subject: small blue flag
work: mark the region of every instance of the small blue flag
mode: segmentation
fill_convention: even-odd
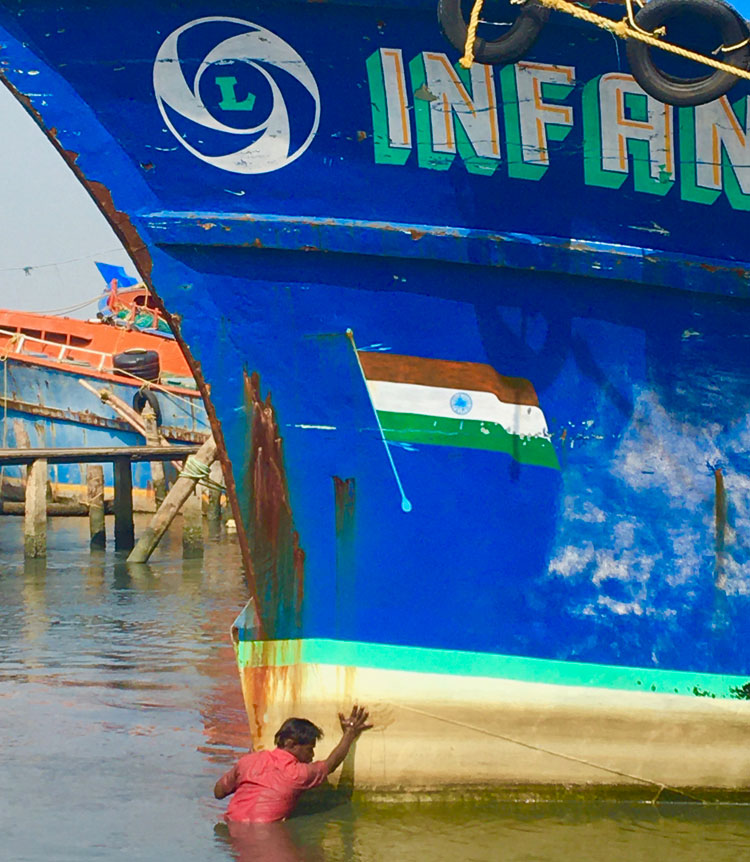
[[[127,275],[123,267],[100,262],[95,262],[95,264],[106,283],[108,289],[112,279],[117,279],[119,289],[136,285],[141,282],[140,281]]]

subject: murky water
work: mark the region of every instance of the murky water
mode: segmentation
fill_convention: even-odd
[[[230,538],[208,539],[203,559],[182,561],[179,529],[162,545],[149,566],[130,571],[113,552],[90,554],[87,547],[87,524],[82,518],[51,521],[48,562],[23,563],[21,518],[0,517],[0,859],[15,862],[109,860],[117,859],[192,862],[229,859],[278,861],[307,860],[382,862],[477,860],[583,862],[593,860],[734,862],[750,850],[750,809],[742,806],[462,805],[365,806],[347,804],[295,818],[277,826],[231,836],[220,818],[225,805],[212,799],[212,783],[249,744],[228,628],[247,597],[235,542]]]

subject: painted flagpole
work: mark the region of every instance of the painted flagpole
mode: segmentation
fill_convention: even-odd
[[[354,334],[352,329],[347,329],[346,334],[351,343],[354,353],[373,412],[380,436],[386,452],[395,480],[401,496],[401,507],[404,512],[410,512],[412,509],[412,505],[406,495],[396,467],[387,441],[376,409],[371,397],[365,374],[359,357],[354,338]]]

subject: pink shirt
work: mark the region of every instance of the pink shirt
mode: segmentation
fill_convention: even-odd
[[[255,752],[243,756],[234,767],[220,779],[220,786],[225,792],[234,794],[226,811],[225,818],[232,821],[257,822],[267,823],[284,819],[291,813],[302,791],[321,785],[329,774],[326,761],[317,761],[308,764],[300,762],[291,752],[278,748],[272,750]]]

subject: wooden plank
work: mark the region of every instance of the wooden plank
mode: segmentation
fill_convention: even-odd
[[[87,503],[71,501],[61,502],[51,502],[47,500],[46,509],[47,517],[89,517],[89,507]],[[25,516],[26,510],[25,502],[19,501],[0,500],[0,515]],[[113,511],[112,501],[107,500],[105,504],[105,514],[112,515]]]
[[[126,459],[132,462],[183,460],[199,451],[200,447],[196,444],[165,447],[148,447],[150,446],[96,448],[92,447],[68,448],[0,449],[0,466],[6,466],[30,464],[43,457],[49,463],[100,463],[113,462],[117,459]]]
[[[132,493],[132,473],[131,462],[126,458],[119,458],[114,461],[114,504],[115,526],[115,550],[131,550],[134,545],[134,531]]]

